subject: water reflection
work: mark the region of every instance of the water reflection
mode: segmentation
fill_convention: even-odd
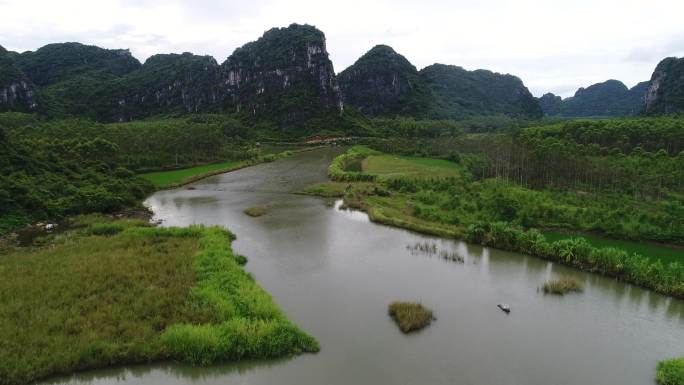
[[[159,364],[131,366],[123,368],[116,368],[85,372],[69,376],[59,377],[43,382],[44,385],[59,384],[79,385],[83,384],[118,383],[136,383],[144,379],[146,384],[163,384],[168,383],[170,379],[175,379],[177,383],[192,383],[196,382],[209,383],[221,382],[216,380],[230,376],[244,376],[256,371],[286,364],[293,358],[261,360],[248,360],[235,363],[202,367],[191,366],[183,364],[163,363]]]

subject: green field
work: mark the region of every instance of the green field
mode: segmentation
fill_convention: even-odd
[[[111,221],[100,218],[84,220],[85,226],[43,241],[45,246],[11,250],[0,258],[0,384],[25,384],[47,376],[95,368],[170,359],[202,365],[220,361],[274,357],[318,350],[318,343],[287,320],[271,298],[240,265],[244,260],[230,250],[231,233],[219,228],[154,228],[137,221]]]
[[[165,171],[152,172],[140,174],[141,177],[148,180],[153,183],[156,188],[166,188],[181,185],[193,181],[199,176],[215,173],[226,172],[248,165],[248,161],[233,161],[231,162],[217,163],[189,168]]]
[[[371,174],[376,175],[383,179],[400,177],[405,178],[433,178],[454,177],[459,176],[462,172],[462,167],[456,163],[447,160],[391,155],[372,155],[365,158],[362,162],[362,171]]]
[[[672,248],[650,243],[611,239],[588,234],[581,234],[583,235],[552,232],[543,232],[546,239],[551,242],[564,239],[577,238],[584,238],[592,245],[596,247],[612,247],[622,249],[630,253],[636,253],[652,259],[659,259],[664,263],[677,262],[684,263],[684,248]]]

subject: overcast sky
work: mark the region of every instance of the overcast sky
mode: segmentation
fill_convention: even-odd
[[[34,50],[47,43],[74,41],[110,48],[129,48],[141,62],[154,53],[188,52],[213,55],[220,63],[236,48],[259,37],[268,28],[286,26],[294,22],[312,24],[325,32],[329,52],[337,73],[352,64],[361,55],[376,44],[387,44],[408,58],[418,69],[436,62],[458,65],[470,70],[480,68],[519,76],[536,97],[550,91],[562,96],[571,96],[577,88],[612,78],[621,80],[629,87],[648,79],[657,63],[666,56],[684,56],[684,0],[583,0],[563,1],[511,0],[397,1],[348,0],[335,2],[300,0],[279,1],[259,0],[224,1],[212,0],[58,0],[0,0],[0,45],[15,51]]]

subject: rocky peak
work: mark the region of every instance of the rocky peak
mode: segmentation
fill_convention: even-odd
[[[644,96],[644,112],[648,114],[669,114],[684,111],[684,58],[669,57],[663,60],[658,64],[653,73]]]
[[[377,45],[361,57],[351,66],[340,73],[338,77],[345,101],[365,113],[373,115],[382,114],[408,114],[412,115],[428,113],[432,102],[432,98],[429,91],[425,86],[416,69],[405,57],[399,54],[387,45]]]
[[[342,98],[333,67],[328,55],[324,33],[312,26],[293,24],[285,28],[274,28],[265,32],[262,37],[235,50],[221,66],[223,75],[223,90],[227,95],[226,104],[229,108],[256,116],[266,114],[284,115],[287,120],[298,120],[302,114],[307,115],[318,109],[333,109],[341,114],[343,110]]]
[[[542,110],[546,115],[559,115],[561,107],[562,102],[562,98],[552,93],[546,93],[539,98],[539,103]]]

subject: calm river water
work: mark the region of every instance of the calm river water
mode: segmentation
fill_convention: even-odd
[[[684,355],[684,303],[596,275],[587,274],[527,256],[417,234],[369,222],[365,214],[340,210],[323,199],[291,194],[311,183],[326,180],[326,167],[338,149],[323,149],[205,179],[187,187],[155,193],[146,202],[165,226],[183,226],[196,223],[225,225],[238,236],[232,247],[249,258],[247,268],[294,322],[321,341],[322,352],[284,360],[248,362],[204,368],[195,368],[171,363],[95,371],[55,380],[51,383],[140,384],[357,384],[602,385],[653,384],[657,360]],[[432,308],[438,318],[431,326],[415,334],[403,335],[387,316],[387,306],[393,300],[417,300]],[[561,297],[542,294],[537,288],[546,280],[560,274],[576,276],[585,283],[584,293]],[[254,205],[269,205],[269,213],[256,219],[246,216],[241,210]],[[508,316],[495,306],[503,301],[511,305],[512,311]]]

